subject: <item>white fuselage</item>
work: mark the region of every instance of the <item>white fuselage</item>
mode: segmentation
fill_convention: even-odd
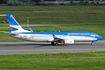
[[[52,35],[42,34],[16,34],[18,35],[13,35],[13,37],[24,40],[32,41],[39,42],[50,42],[54,40],[53,36]],[[64,40],[69,39],[73,39],[75,41],[90,41],[97,40],[97,38],[85,36],[70,36],[60,35],[56,35],[57,38],[64,39]]]

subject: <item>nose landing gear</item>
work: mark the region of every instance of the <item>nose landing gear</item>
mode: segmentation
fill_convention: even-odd
[[[91,43],[92,46],[93,42],[93,40]]]

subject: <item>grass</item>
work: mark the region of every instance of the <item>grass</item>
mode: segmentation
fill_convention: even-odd
[[[67,23],[65,24],[81,23],[89,23],[91,24],[96,23],[94,24],[98,23],[98,24],[100,23],[101,24],[105,22],[105,18],[104,14],[105,16],[104,10],[105,12],[104,6],[24,6],[26,7],[22,6],[12,6],[14,7],[8,6],[1,6],[0,9],[0,14],[5,14],[10,13],[14,15],[20,23],[25,24],[26,24],[26,20],[28,16],[30,19],[30,24],[63,24]],[[1,20],[6,19],[5,17],[3,18],[1,18]]]
[[[0,14],[5,14],[9,13],[14,15],[17,20],[21,25],[24,24],[26,25],[27,21],[27,18],[28,16],[30,21],[29,24],[52,24],[56,26],[41,26],[37,27],[33,26],[32,27],[34,31],[90,31],[98,33],[100,35],[102,35],[104,40],[105,40],[105,15],[104,17],[105,13],[105,6],[64,6],[57,5],[53,6],[0,6]],[[4,23],[5,24],[1,23],[0,24],[0,31],[9,31],[8,25]],[[0,21],[5,21],[6,19],[6,17],[2,17],[1,19],[0,17]],[[0,36],[9,37],[9,36],[0,33]],[[2,38],[0,38],[1,39],[0,41],[4,41],[6,40],[2,40]],[[29,29],[25,27],[23,27],[26,29]],[[15,40],[17,41],[16,38]],[[20,41],[19,39],[18,41]]]
[[[19,70],[31,70],[29,69],[34,70],[103,70],[105,67],[105,52],[90,52],[88,53],[67,53],[51,54],[21,54],[5,55],[0,55],[0,69],[3,70],[16,70],[14,69]]]

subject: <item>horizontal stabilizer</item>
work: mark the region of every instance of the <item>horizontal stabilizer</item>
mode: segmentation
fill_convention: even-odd
[[[3,32],[6,34],[11,34],[11,32]]]

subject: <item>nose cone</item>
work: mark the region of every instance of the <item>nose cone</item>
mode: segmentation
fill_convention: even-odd
[[[102,40],[102,36],[98,36],[97,38],[98,40]]]

